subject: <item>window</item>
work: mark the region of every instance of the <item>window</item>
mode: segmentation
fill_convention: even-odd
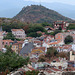
[[[6,46],[8,44],[6,41]]]
[[[1,43],[4,45],[4,42]]]

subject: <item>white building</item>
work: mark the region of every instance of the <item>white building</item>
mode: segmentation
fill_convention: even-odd
[[[25,39],[25,37],[26,35],[24,30],[22,29],[11,29],[12,33],[16,38],[21,39]]]
[[[0,52],[2,49],[3,45],[2,44],[3,40],[3,36],[1,30],[0,32]]]

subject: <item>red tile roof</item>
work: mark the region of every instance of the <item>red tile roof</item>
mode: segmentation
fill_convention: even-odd
[[[13,42],[15,41],[9,40],[3,40],[3,42]]]
[[[40,43],[42,42],[38,40],[34,40],[34,43]]]
[[[11,29],[11,31],[25,31],[22,29]]]
[[[59,71],[61,70],[54,68],[50,68],[55,71]]]

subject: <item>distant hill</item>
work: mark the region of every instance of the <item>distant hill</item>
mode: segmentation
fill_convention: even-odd
[[[69,22],[73,22],[73,20],[69,18],[63,16],[57,12],[53,10],[52,10],[40,5],[32,5],[30,6],[25,7],[13,18],[16,19],[17,19],[24,22],[28,22],[39,23],[46,22],[51,23],[57,20],[61,20]]]

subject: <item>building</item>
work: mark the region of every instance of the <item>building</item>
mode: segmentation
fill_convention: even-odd
[[[66,27],[70,24],[64,21],[55,21],[54,24],[54,29],[59,29],[61,27],[62,30],[66,30]]]
[[[2,41],[3,37],[2,32],[0,32],[0,51],[1,51],[3,46],[2,43],[3,39]]]
[[[2,49],[3,45],[2,44],[3,38],[2,31],[2,27],[0,27],[0,52]]]
[[[64,46],[60,46],[56,47],[56,50],[59,52],[68,52],[72,49],[72,45],[62,45]]]
[[[54,29],[52,27],[48,26],[45,27],[45,28],[49,34],[50,33],[54,31]]]
[[[6,44],[8,46],[12,45],[14,41],[10,40],[3,40],[2,45],[3,43],[3,48],[5,48]]]
[[[46,51],[47,53],[47,48],[43,47],[36,47],[33,49],[32,50],[30,54],[30,58],[37,58],[41,55],[45,55]]]
[[[34,47],[32,42],[26,43],[24,41],[24,46],[22,48],[20,52],[20,56],[21,55],[24,57],[30,56],[29,55]]]
[[[41,47],[42,46],[42,42],[39,40],[34,40],[33,43],[35,44],[32,44],[36,47]]]
[[[14,42],[12,46],[12,50],[16,53],[19,54],[21,49],[22,49],[22,47],[23,41],[16,41],[18,42]]]
[[[26,35],[24,30],[22,29],[11,29],[12,33],[16,38],[21,39],[25,39],[25,37]]]
[[[70,61],[75,61],[75,55],[71,50],[70,53]]]
[[[70,31],[70,32],[59,33],[55,35],[55,39],[58,41],[62,41],[64,44],[65,37],[67,37],[69,35],[73,37],[73,43],[75,43],[75,35],[74,31]]]
[[[54,58],[52,62],[51,60],[51,65],[54,66],[55,66],[58,70],[61,65],[62,70],[67,68],[68,67],[68,63],[66,59],[67,58],[56,58],[55,60]]]

